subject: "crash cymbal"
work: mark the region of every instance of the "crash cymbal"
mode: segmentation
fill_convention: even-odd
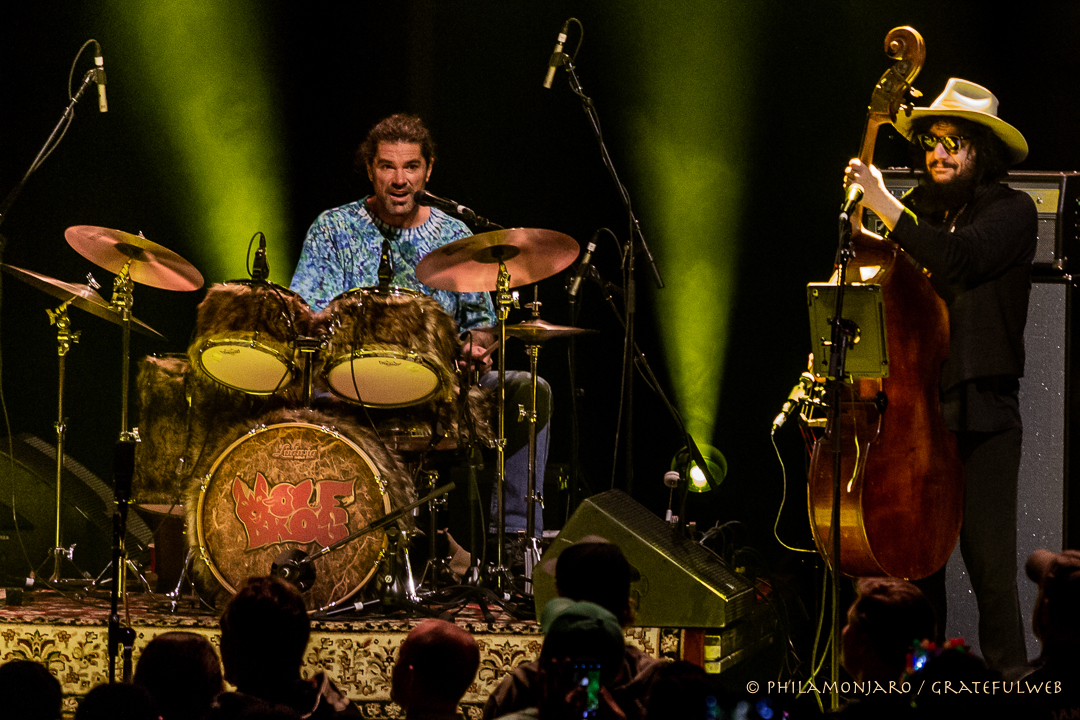
[[[580,328],[568,326],[560,326],[552,324],[540,319],[531,319],[520,323],[506,325],[506,336],[520,338],[528,344],[538,344],[550,339],[599,332],[594,329]],[[478,328],[475,330],[488,332],[498,336],[498,325]]]
[[[134,282],[167,290],[190,291],[199,289],[205,283],[201,273],[190,263],[174,252],[139,235],[133,235],[122,231],[92,226],[72,226],[65,231],[66,240],[76,251],[97,265],[115,274],[119,273],[126,263],[130,262],[129,275]]]
[[[70,301],[70,305],[76,307],[108,321],[119,325],[123,324],[122,316],[89,285],[67,283],[35,272],[4,264],[2,269],[29,285],[45,292],[63,301]],[[131,325],[133,330],[149,336],[165,339],[163,335],[132,316]]]
[[[574,262],[580,250],[578,242],[569,236],[555,231],[526,228],[510,228],[458,239],[427,254],[416,266],[416,276],[421,282],[433,288],[461,292],[496,291],[500,259],[505,263],[510,276],[510,287],[517,287],[537,282],[558,273]]]

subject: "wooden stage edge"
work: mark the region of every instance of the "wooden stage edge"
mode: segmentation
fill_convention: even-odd
[[[75,600],[53,592],[36,590],[22,593],[22,605],[0,607],[0,663],[15,659],[31,660],[45,665],[62,683],[65,716],[73,713],[82,695],[108,679],[107,625],[110,605],[108,599]],[[367,718],[403,718],[401,708],[390,701],[390,679],[398,648],[411,628],[423,618],[374,620],[314,621],[311,639],[304,658],[303,675],[324,670]],[[456,623],[473,634],[480,646],[481,660],[478,676],[462,700],[461,713],[465,718],[478,719],[486,699],[504,676],[520,663],[536,658],[543,640],[536,621],[519,621],[502,613],[493,624],[485,623],[477,606],[468,606],[456,615]],[[196,609],[187,599],[176,613],[168,611],[168,605],[141,594],[130,594],[126,618],[122,607],[121,619],[136,630],[133,660],[136,664],[142,648],[156,635],[169,631],[184,630],[204,635],[217,647],[219,643],[218,614]],[[626,641],[652,656],[703,662],[701,630],[632,627],[626,630]]]

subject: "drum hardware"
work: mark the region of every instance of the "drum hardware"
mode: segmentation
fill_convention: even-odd
[[[538,300],[525,304],[531,310],[532,318],[517,324],[505,326],[505,335],[523,340],[529,357],[529,371],[532,377],[531,390],[531,408],[519,407],[519,418],[529,422],[529,445],[528,482],[526,498],[527,527],[525,533],[525,557],[526,579],[531,580],[533,567],[539,563],[540,553],[539,539],[535,535],[535,510],[537,502],[543,507],[542,489],[536,488],[536,460],[538,356],[543,343],[554,338],[572,337],[598,331],[590,329],[554,325],[539,318],[542,303]],[[531,583],[526,582],[526,592],[531,592]],[[488,331],[494,328],[480,328],[480,330]],[[538,292],[534,287],[534,299]]]
[[[117,504],[114,523],[113,570],[108,646],[110,683],[115,679],[116,659],[123,647],[125,681],[130,677],[131,649],[134,642],[134,632],[131,627],[121,625],[118,611],[120,595],[126,593],[125,571],[130,567],[149,590],[149,585],[127,555],[125,544],[126,521],[132,481],[135,468],[135,445],[138,441],[138,432],[129,425],[130,347],[134,282],[169,290],[192,291],[202,287],[203,278],[195,267],[175,253],[138,235],[92,226],[72,226],[65,231],[65,237],[71,247],[97,265],[115,274],[110,307],[120,316],[122,331],[121,429],[114,453],[114,488]]]
[[[581,246],[572,238],[559,232],[537,229],[513,228],[493,231],[459,239],[433,250],[416,265],[416,276],[423,284],[439,289],[461,292],[495,292],[499,346],[506,347],[506,320],[511,305],[519,307],[517,295],[510,288],[535,283],[564,270],[577,258]],[[498,422],[496,483],[497,506],[496,559],[486,570],[496,586],[507,598],[512,579],[503,559],[505,536],[505,353],[500,353],[498,365]],[[535,457],[535,439],[531,442],[533,461]]]
[[[449,563],[449,558],[445,556],[438,556],[437,550],[438,524],[438,512],[445,509],[447,505],[447,499],[445,495],[441,495],[432,499],[428,505],[429,520],[428,525],[428,558],[419,580],[419,585],[423,586],[426,580],[430,578],[433,593],[438,590],[440,580],[450,574]],[[439,478],[438,473],[434,471],[424,471],[425,485],[429,490],[434,490]]]
[[[302,365],[302,391],[301,402],[303,406],[308,408],[312,407],[313,385],[313,372],[316,353],[325,347],[325,339],[321,337],[299,336],[296,339],[296,348],[303,360]]]
[[[399,607],[416,608],[419,604],[407,549],[409,536],[397,527],[397,521],[421,505],[444,495],[454,489],[455,484],[451,483],[433,490],[423,497],[408,505],[388,513],[338,541],[310,555],[298,549],[287,550],[278,555],[271,566],[271,574],[293,584],[302,592],[308,591],[317,581],[317,574],[313,563],[320,558],[344,547],[356,539],[370,533],[385,529],[386,542],[378,560],[376,585],[379,601],[386,609],[394,609]],[[330,616],[361,608],[374,603],[364,602],[343,604],[338,600],[317,611],[322,616]],[[399,569],[398,562],[405,566]]]
[[[57,507],[55,545],[50,556],[35,571],[35,575],[41,572],[50,559],[54,562],[49,583],[64,583],[89,584],[94,580],[79,569],[73,560],[74,546],[67,548],[62,547],[60,518],[62,491],[62,471],[65,454],[66,420],[64,413],[64,399],[66,379],[66,356],[72,345],[79,342],[80,332],[71,330],[71,323],[67,312],[68,306],[74,306],[115,324],[124,324],[123,315],[119,313],[96,292],[98,285],[90,275],[88,284],[71,284],[31,271],[4,264],[4,270],[22,281],[64,301],[54,310],[46,310],[51,324],[57,327],[57,336],[59,370],[58,377],[58,403],[57,420],[54,426],[57,434],[57,471],[56,494]],[[152,336],[164,337],[147,325],[129,316],[129,320],[134,320],[136,331]],[[61,565],[65,559],[77,573],[77,579],[64,578]]]

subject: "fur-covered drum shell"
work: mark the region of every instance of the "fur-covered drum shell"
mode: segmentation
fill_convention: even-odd
[[[193,367],[224,386],[250,394],[265,395],[277,393],[298,383],[300,373],[296,356],[297,337],[308,335],[314,315],[301,297],[288,289],[268,282],[237,280],[211,286],[198,308],[195,340],[189,349],[189,357]]]
[[[438,302],[422,293],[402,288],[359,288],[337,296],[318,317],[317,323],[327,337],[320,373],[333,393],[343,400],[371,407],[400,408],[427,402],[449,402],[453,397],[455,364],[459,345],[454,321]]]

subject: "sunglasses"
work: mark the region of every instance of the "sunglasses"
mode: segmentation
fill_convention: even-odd
[[[969,139],[965,137],[956,135],[937,136],[932,134],[920,134],[915,137],[916,142],[927,152],[932,152],[940,142],[949,154],[955,154],[962,148],[962,142]]]

